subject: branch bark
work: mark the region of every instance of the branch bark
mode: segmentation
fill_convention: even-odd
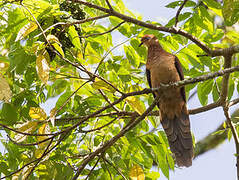
[[[177,27],[178,21],[180,19],[178,19],[181,11],[188,0],[184,0],[184,1],[178,10],[175,17],[175,27]]]
[[[209,48],[206,44],[202,42],[197,38],[187,32],[183,30],[172,27],[168,28],[167,27],[159,26],[144,22],[131,17],[120,13],[112,9],[108,9],[91,3],[80,0],[72,0],[72,2],[77,2],[90,8],[94,8],[95,9],[106,13],[110,16],[114,16],[119,18],[127,22],[129,22],[138,25],[142,27],[149,28],[149,29],[161,31],[170,33],[177,34],[181,35],[189,39],[197,45],[205,52],[208,53],[206,54],[213,57],[216,56],[222,56],[228,53],[232,54],[237,53],[239,52],[239,45],[230,47],[228,48],[213,50]]]

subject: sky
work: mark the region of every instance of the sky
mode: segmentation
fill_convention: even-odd
[[[170,173],[170,180],[215,180],[213,179],[222,180],[231,180],[236,179],[236,168],[235,147],[233,139],[230,142],[227,140],[221,145],[214,149],[200,156],[193,161],[193,165],[189,168],[177,169],[173,172],[172,170]],[[128,8],[135,13],[141,14],[143,16],[143,20],[151,20],[160,22],[162,24],[166,24],[167,20],[168,20],[175,16],[177,9],[170,9],[163,7],[169,3],[174,1],[170,0],[146,0],[123,0],[127,8]],[[191,129],[194,134],[196,141],[198,141],[205,137],[211,132],[217,128],[224,120],[224,116],[222,108],[216,108],[216,109],[195,115],[190,115],[191,123]],[[188,109],[196,108],[202,106],[196,96],[188,104]],[[162,173],[159,180],[166,180]],[[185,9],[182,11],[186,11],[190,9]],[[230,112],[233,112],[234,107]]]

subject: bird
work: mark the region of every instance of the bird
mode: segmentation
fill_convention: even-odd
[[[153,94],[154,98],[159,96],[159,101],[157,105],[159,109],[161,123],[166,134],[171,151],[174,155],[176,163],[179,167],[188,167],[192,165],[193,153],[193,144],[192,137],[190,129],[190,125],[189,114],[187,108],[186,102],[185,87],[175,87],[162,90],[154,91]],[[147,34],[142,37],[139,46],[144,45],[146,46],[148,50],[147,54],[146,69],[146,74],[148,83],[151,88],[156,88],[163,84],[168,84],[176,82],[184,79],[183,69],[178,58],[174,55],[164,50],[160,44],[156,36],[151,34]]]

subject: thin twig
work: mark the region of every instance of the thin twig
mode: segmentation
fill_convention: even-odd
[[[239,156],[238,158],[239,154],[239,138],[235,127],[231,119],[230,115],[228,111],[229,111],[229,109],[227,105],[226,105],[223,107],[225,118],[226,116],[227,122],[231,130],[235,143],[236,148],[236,152],[237,164],[236,163],[237,171],[237,180],[239,180]]]
[[[111,173],[107,165],[104,157],[102,157],[103,163],[104,163],[106,168],[111,180],[113,180]]]
[[[111,49],[107,52],[106,53],[101,60],[98,65],[96,69],[95,70],[94,74],[96,74],[98,70],[98,69],[108,55],[115,49],[120,46],[124,44],[134,37],[136,36],[134,36],[118,44]]]
[[[85,179],[86,180],[88,179],[93,171],[97,165],[100,159],[100,158],[99,156],[95,164],[94,165]]]
[[[55,114],[56,114],[61,111],[64,106],[68,103],[72,96],[78,92],[83,86],[90,82],[90,80],[89,80],[85,82],[71,94],[67,99],[62,105],[63,106],[61,106],[56,110]]]
[[[111,124],[119,118],[117,117],[115,118],[111,121],[102,126],[99,127],[94,129],[86,130],[80,130],[80,132],[87,133],[100,130],[106,127]]]
[[[112,105],[112,107],[116,112],[120,112],[119,111],[114,105],[113,106],[107,96],[105,95],[103,91],[99,89],[100,90],[98,90],[103,97],[106,101],[108,104]]]
[[[106,2],[110,10],[113,11],[113,9],[109,1],[110,0],[106,0]]]
[[[35,134],[22,132],[15,129],[11,128],[6,125],[0,123],[0,126],[4,128],[5,129],[7,129],[16,133],[28,136],[54,136],[55,134],[54,133],[44,134]]]
[[[60,25],[71,26],[77,24],[81,24],[91,21],[102,19],[111,16],[108,14],[104,14],[106,15],[96,16],[98,17],[93,17],[77,21],[71,23],[61,22],[56,23],[44,30],[39,34],[34,37],[35,38],[36,38],[45,33],[54,27]]]
[[[229,102],[228,106],[230,107],[234,105],[239,103],[239,98],[237,98]]]
[[[36,163],[31,169],[31,170],[28,174],[26,178],[27,180],[28,178],[33,172],[37,166],[43,158],[44,156],[48,154],[49,153],[46,153],[50,147],[53,141],[53,139],[51,139],[51,140],[44,151],[41,156]]]
[[[79,38],[86,38],[94,36],[104,35],[105,34],[110,33],[119,27],[126,22],[124,21],[120,23],[111,29],[107,31],[100,33],[95,33],[83,36],[79,36]]]
[[[176,14],[175,19],[175,26],[176,28],[179,20],[179,16],[181,11],[188,0],[184,0],[184,1],[180,7],[179,8]]]
[[[124,180],[128,180],[127,179],[123,174],[120,169],[119,169],[112,163],[104,157],[101,157],[111,166],[121,175]]]
[[[25,143],[19,143],[15,141],[11,138],[9,138],[11,137],[7,135],[7,136],[11,142],[17,145],[22,146],[33,146],[38,145],[50,140],[55,139],[53,138],[57,136],[54,136],[50,137],[38,142],[34,143],[27,143],[29,144]]]

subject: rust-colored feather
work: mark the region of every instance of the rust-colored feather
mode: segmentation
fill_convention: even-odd
[[[171,151],[175,154],[177,166],[184,166],[188,167],[192,165],[193,151],[193,145],[192,138],[190,130],[190,124],[188,112],[186,106],[186,99],[184,86],[180,88],[176,88],[168,89],[165,91],[154,92],[154,96],[160,96],[160,100],[158,106],[160,110],[161,118],[161,122],[168,139],[169,144]],[[151,88],[157,88],[161,83],[165,83],[165,84],[178,81],[184,79],[183,73],[180,62],[177,57],[163,50],[157,39],[154,35],[145,35],[141,40],[148,48],[148,56],[146,66],[147,79]]]

